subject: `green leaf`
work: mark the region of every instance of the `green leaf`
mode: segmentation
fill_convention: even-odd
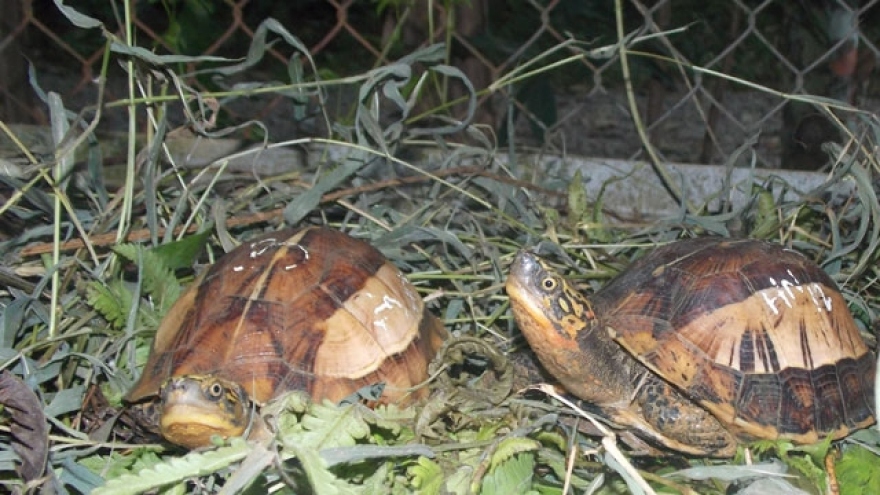
[[[427,495],[435,495],[440,494],[443,487],[443,472],[438,463],[426,458],[422,457],[417,460],[417,463],[408,469],[408,473],[412,479],[412,484],[418,494]]]
[[[403,476],[390,476],[390,473],[395,463],[391,462],[385,462],[378,466],[372,475],[365,480],[361,488],[361,495],[392,495],[404,491],[404,493],[410,493],[409,484],[404,485],[405,481]]]
[[[253,66],[259,62],[275,42],[268,41],[268,34],[273,33],[279,36],[293,48],[306,57],[309,61],[310,65],[314,67],[314,63],[307,47],[297,37],[293,35],[279,22],[272,18],[267,18],[260,24],[254,32],[247,56],[241,63],[231,66],[220,68],[210,70],[210,71],[225,75],[235,74],[243,71]]]
[[[83,458],[77,462],[94,473],[98,474],[107,479],[112,479],[123,475],[159,464],[162,460],[154,450],[145,448],[138,448],[126,454],[118,452],[114,452],[108,455],[96,455]]]
[[[106,484],[93,492],[94,495],[118,495],[135,494],[155,489],[194,477],[213,473],[243,459],[248,453],[250,449],[244,440],[240,438],[233,438],[230,445],[204,452],[192,452],[182,457],[176,457],[142,470],[135,474],[126,474],[114,479],[108,480]]]
[[[51,402],[43,408],[44,414],[48,417],[56,418],[68,413],[78,411],[82,408],[83,400],[86,390],[84,386],[72,386],[72,387],[60,390],[52,396]]]
[[[291,225],[295,225],[320,204],[321,197],[326,193],[335,188],[358,170],[365,164],[365,160],[358,159],[354,156],[349,156],[344,163],[319,179],[317,183],[310,189],[299,195],[286,206],[283,214],[286,221]],[[364,156],[359,152],[353,155]]]
[[[303,417],[302,427],[309,432],[304,436],[304,444],[320,448],[342,447],[355,445],[358,440],[367,438],[370,432],[370,427],[363,419],[361,412],[363,407],[357,404],[343,407],[338,407],[328,402],[320,404],[314,404],[309,413]]]
[[[409,457],[434,457],[434,453],[428,446],[420,444],[409,444],[407,445],[386,446],[372,445],[358,445],[343,447],[326,448],[320,451],[321,456],[329,467],[331,467],[341,464],[350,464],[370,459],[381,459],[394,458],[401,459]]]
[[[87,29],[101,27],[102,23],[98,20],[89,16],[83,14],[71,7],[64,5],[63,0],[55,0],[55,5],[66,18],[77,27]]]
[[[501,464],[520,453],[536,451],[542,446],[538,441],[531,438],[523,437],[508,437],[499,444],[492,456],[491,460],[490,469],[495,469]]]
[[[148,251],[154,254],[163,262],[164,266],[171,270],[186,269],[191,268],[199,256],[203,251],[211,235],[211,229],[205,229],[195,234],[187,236],[179,240],[170,242],[152,248]]]
[[[820,490],[826,485],[826,473],[824,467],[824,460],[831,445],[832,439],[829,435],[820,443],[794,446],[789,440],[756,441],[752,445],[756,452],[768,451],[776,451],[783,462],[791,468],[801,474],[811,482],[813,486]]]
[[[759,477],[782,477],[787,476],[787,468],[780,460],[769,461],[745,465],[730,464],[712,465],[699,465],[663,474],[664,477],[671,478],[677,477],[692,480],[701,480],[714,479],[729,482]]]
[[[150,64],[159,65],[197,62],[233,62],[238,60],[223,57],[203,55],[196,56],[180,55],[160,55],[140,47],[126,45],[114,40],[111,44],[111,51],[119,54],[131,56],[142,60]]]
[[[163,258],[156,253],[140,245],[130,244],[120,244],[113,248],[114,252],[134,263],[141,264],[142,278],[142,287],[144,294],[151,296],[159,314],[164,315],[175,301],[180,297],[181,287],[173,271],[168,266]]]
[[[557,431],[548,431],[542,430],[533,436],[544,445],[548,445],[553,447],[560,451],[564,452],[567,448],[567,440],[564,435],[561,434]]]
[[[304,405],[303,394],[293,393],[280,398],[278,403],[270,407],[270,411],[281,409],[278,420],[279,437],[285,447],[297,445],[311,448],[317,451],[323,449],[351,446],[368,437],[370,433],[370,426],[364,418],[365,411],[370,411],[360,404],[338,406],[326,401],[320,404],[313,403],[308,406],[301,418],[297,418],[296,412],[301,412]]]
[[[69,492],[74,491],[80,493],[92,493],[96,487],[101,486],[105,483],[105,478],[109,476],[100,470],[89,469],[81,462],[76,462],[70,457],[66,457],[61,463],[61,468],[55,470],[58,480]]]
[[[568,202],[567,207],[568,218],[571,230],[575,231],[579,223],[585,217],[589,207],[585,184],[580,167],[576,171],[568,186]]]
[[[128,311],[132,303],[132,295],[120,280],[111,280],[106,284],[96,281],[89,283],[86,289],[87,299],[88,303],[105,318],[110,325],[116,329],[124,328],[126,324]]]
[[[766,187],[759,185],[752,185],[751,192],[755,202],[755,212],[754,226],[750,235],[757,238],[763,238],[779,227],[779,220],[778,207],[773,193]]]
[[[483,478],[480,493],[484,495],[505,495],[524,494],[531,491],[535,465],[535,452],[521,452],[502,462],[493,469]]]
[[[298,445],[293,447],[293,452],[300,462],[316,495],[341,495],[354,494],[358,493],[355,487],[336,477],[328,468],[326,464],[317,452],[313,449],[303,446]]]
[[[489,441],[493,440],[499,436],[498,431],[501,428],[507,426],[502,423],[498,423],[494,424],[487,424],[481,425],[479,430],[476,432],[475,439],[477,441]]]
[[[232,475],[224,482],[224,493],[242,493],[247,487],[252,485],[277,459],[277,453],[274,449],[270,450],[262,443],[249,443],[251,449],[247,456],[235,468]]]
[[[840,495],[854,495],[874,493],[880,493],[880,456],[859,445],[853,445],[845,450],[842,457],[838,462],[836,468],[837,477],[840,488]]]

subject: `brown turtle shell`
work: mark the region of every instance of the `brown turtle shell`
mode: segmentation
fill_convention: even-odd
[[[612,418],[637,429],[671,448],[694,454],[733,455],[732,441],[785,438],[801,443],[813,443],[827,436],[838,438],[874,422],[873,398],[876,363],[833,280],[818,266],[797,252],[765,241],[701,238],[676,242],[657,249],[638,260],[591,297],[583,297],[532,255],[522,252],[513,265],[508,290],[517,320],[542,362],[572,392],[603,407]],[[666,434],[687,417],[691,424],[682,430],[705,428],[704,432]],[[715,419],[704,418],[688,402],[708,410]],[[712,423],[730,433],[715,431]],[[628,402],[641,395],[641,403]],[[657,377],[674,387],[669,390]],[[657,411],[669,405],[671,412]]]
[[[427,379],[427,366],[446,334],[441,322],[427,311],[419,294],[402,273],[373,246],[330,228],[310,227],[299,230],[282,230],[251,241],[226,254],[181,296],[159,327],[151,352],[141,377],[125,398],[133,402],[155,395],[167,378],[185,375],[210,375],[239,383],[256,403],[264,403],[284,391],[305,390],[316,399],[341,400],[363,387],[381,382],[386,384],[381,401],[402,403],[421,396],[425,387],[411,393],[408,389]]]
[[[748,438],[788,438],[808,444],[828,435],[839,437],[873,422],[873,387],[875,359],[867,347],[836,285],[822,269],[799,253],[768,242],[753,240],[724,240],[701,238],[669,244],[638,260],[593,298],[614,338],[642,363],[708,409],[737,436]]]

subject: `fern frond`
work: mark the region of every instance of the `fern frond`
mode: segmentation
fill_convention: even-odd
[[[111,280],[106,284],[96,281],[89,283],[86,289],[88,303],[105,318],[110,325],[117,330],[125,327],[132,301],[132,296],[130,292],[119,280]]]
[[[243,439],[237,438],[232,440],[230,445],[204,452],[191,452],[182,457],[173,457],[164,462],[141,470],[134,474],[125,474],[117,478],[109,480],[105,485],[96,489],[92,494],[99,495],[122,495],[135,494],[155,489],[194,477],[213,473],[243,459],[251,449]]]

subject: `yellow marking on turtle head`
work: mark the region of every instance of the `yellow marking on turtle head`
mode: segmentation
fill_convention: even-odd
[[[161,434],[169,441],[190,449],[209,446],[214,435],[225,438],[242,435],[250,422],[250,412],[248,396],[240,384],[209,375],[186,375],[173,377],[165,382],[161,390],[162,412],[159,425]]]
[[[572,341],[576,340],[580,332],[590,327],[596,317],[588,300],[565,279],[554,271],[545,261],[526,252],[516,261],[508,285],[508,291],[515,306],[532,306],[531,313],[542,313],[539,319],[544,320],[545,333],[551,326],[558,335]]]

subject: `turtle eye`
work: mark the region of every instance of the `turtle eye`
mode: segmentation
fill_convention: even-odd
[[[209,398],[215,400],[220,399],[224,394],[224,387],[220,383],[215,381],[215,382],[211,383],[207,391]]]
[[[557,282],[554,278],[550,277],[546,277],[548,278],[544,278],[541,282],[543,289],[549,291],[554,290],[557,286]]]

